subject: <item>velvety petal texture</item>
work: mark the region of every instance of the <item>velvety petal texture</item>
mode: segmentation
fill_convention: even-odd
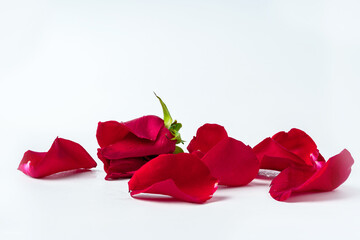
[[[155,141],[160,131],[163,127],[164,123],[162,119],[156,116],[148,115],[126,122],[109,121],[105,122],[99,122],[97,131],[96,136],[100,147],[104,147],[115,143],[121,140],[131,132],[135,137]]]
[[[230,137],[228,137],[222,140],[211,149],[205,155],[202,160],[209,168],[213,176],[219,179],[219,184],[223,185],[232,186],[240,186],[245,185],[249,183],[257,176],[259,169],[259,162],[256,156],[251,147],[246,145],[240,141],[237,140]]]
[[[288,199],[292,193],[296,193],[314,191],[332,191],[344,183],[351,173],[351,166],[353,165],[354,161],[350,153],[345,148],[341,153],[332,157],[320,168],[311,168],[307,167],[303,168],[299,167],[290,167],[284,170],[272,181],[271,186],[270,193],[273,198],[280,201],[284,201]]]
[[[98,166],[94,160],[86,151],[81,145],[72,141],[61,138],[56,138],[48,152],[39,152],[29,151],[25,152],[24,156],[20,163],[18,169],[27,175],[34,178],[40,178],[48,176],[57,173],[70,170],[81,169],[88,169]]]
[[[220,180],[218,184],[230,186],[240,186],[248,184],[256,177],[259,170],[259,162],[257,157],[250,146],[248,146],[241,142],[228,136],[224,127],[216,124],[206,124],[198,129],[197,134],[189,144],[188,149],[191,154],[200,157],[203,162],[208,166],[212,175]]]
[[[164,120],[156,116],[150,115],[146,116],[145,116],[126,122],[124,122],[123,125],[128,128],[129,131],[139,138],[147,139],[152,141],[156,140],[160,130],[162,129],[164,125]]]
[[[153,141],[141,138],[139,138],[133,134],[129,134],[121,140],[111,145],[104,147],[100,150],[100,154],[105,158],[110,159],[121,159],[134,157],[145,156],[157,155],[165,153],[171,153],[175,150],[174,145],[175,147],[174,141],[171,140],[172,136],[168,129],[164,127],[158,133],[158,138]]]
[[[314,164],[313,159],[317,159],[319,155],[319,152],[315,143],[306,133],[298,129],[294,128],[287,132],[280,132],[274,135],[273,137],[265,139],[253,148],[253,149],[257,156],[260,161],[260,169],[268,169],[281,171],[292,165],[296,164],[301,166],[304,165],[311,166]]]
[[[197,131],[196,136],[193,137],[187,148],[190,153],[197,151],[201,152],[204,154],[206,153],[221,140],[228,137],[228,135],[224,127],[217,124],[204,124],[204,125],[200,127]]]
[[[288,199],[292,193],[297,193],[315,191],[329,191],[333,190],[345,182],[350,174],[354,161],[350,153],[345,149],[339,154],[326,161],[319,152],[315,143],[306,133],[298,129],[292,129],[288,132],[280,132],[276,134],[271,138],[267,138],[253,148],[261,163],[259,168],[277,170],[282,172],[271,181],[270,193],[273,198],[280,201],[284,201]]]
[[[164,121],[157,116],[149,115],[150,116],[145,116],[126,122],[106,121],[108,122],[99,122],[96,136],[100,147],[98,150],[98,157],[104,164],[104,169],[107,174],[106,179],[108,180],[120,178],[131,177],[135,171],[148,161],[158,155],[163,154],[173,153],[175,149],[176,141],[171,140],[173,137],[169,130],[164,126]]]
[[[211,175],[209,170],[205,164],[197,157],[191,154],[185,153],[180,153],[178,154],[164,154],[157,157],[145,164],[138,170],[135,173],[128,183],[131,196],[143,193],[158,194],[171,196],[177,199],[195,203],[202,203],[211,198],[217,187],[217,179]]]

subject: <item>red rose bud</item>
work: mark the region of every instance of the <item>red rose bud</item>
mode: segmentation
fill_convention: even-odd
[[[169,130],[165,126],[163,120],[159,117],[150,115],[151,116],[145,116],[126,122],[119,123],[115,121],[99,122],[96,137],[101,148],[98,149],[98,157],[104,164],[104,169],[107,173],[106,180],[127,177],[131,177],[135,171],[139,169],[144,164],[155,156],[168,153],[174,153],[176,142],[175,140],[171,140],[173,137]]]
[[[182,125],[172,118],[167,107],[160,97],[155,94],[159,101],[163,109],[164,119],[152,115],[139,118],[126,122],[119,123],[115,121],[99,122],[96,136],[100,147],[98,150],[98,157],[104,164],[104,168],[107,174],[105,178],[107,180],[127,177],[131,177],[140,167],[153,158],[161,154],[176,153],[184,152],[181,148],[175,145],[178,143],[183,143],[179,131]]]

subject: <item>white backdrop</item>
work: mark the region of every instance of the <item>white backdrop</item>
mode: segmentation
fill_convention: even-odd
[[[307,237],[327,239],[359,239],[360,189],[359,149],[360,119],[360,67],[360,3],[355,1],[150,1],[4,1],[0,2],[0,143],[1,147],[0,188],[0,239],[115,239],[197,239],[303,239]],[[97,144],[95,134],[98,121],[114,120],[123,121],[149,114],[162,115],[161,107],[153,94],[153,90],[164,99],[173,117],[183,124],[182,135],[189,142],[199,126],[207,122],[222,124],[231,136],[253,146],[264,138],[277,132],[295,127],[305,130],[314,139],[323,155],[328,158],[347,148],[355,159],[352,174],[346,183],[334,192],[299,196],[286,203],[274,201],[268,193],[268,183],[258,180],[243,188],[219,189],[212,200],[203,205],[175,202],[148,201],[131,199],[127,191],[127,180],[105,182],[101,163],[96,157]],[[94,171],[57,179],[38,180],[30,178],[16,170],[25,150],[47,151],[56,136],[73,140],[81,144],[100,164]]]

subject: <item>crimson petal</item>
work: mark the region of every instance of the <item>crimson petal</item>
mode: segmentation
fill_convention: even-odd
[[[98,152],[98,158],[102,161],[104,165],[104,169],[107,174],[105,178],[105,180],[112,180],[120,178],[127,178],[132,176],[136,170],[137,170],[149,160],[144,157],[129,158],[121,159],[114,159],[112,160],[104,158],[101,154],[101,150],[99,147]]]
[[[353,165],[354,161],[350,153],[345,148],[342,152],[332,157],[320,168],[316,170],[316,168],[309,168],[307,169],[290,167],[281,172],[272,182],[270,192],[271,196],[276,200],[283,201],[289,198],[292,193],[296,193],[312,191],[332,191],[344,183],[351,173],[351,166]]]
[[[142,193],[158,194],[171,196],[180,200],[197,203],[202,203],[211,198],[217,187],[217,179],[212,176],[209,170],[201,160],[195,156],[187,153],[180,153],[178,154],[167,154],[161,155],[153,159],[137,170],[129,182],[129,189],[131,196],[132,196]]]
[[[157,116],[151,115],[147,115],[149,116],[145,116],[135,119],[123,123],[128,129],[132,133],[139,138],[147,139],[152,141],[156,140],[160,130],[161,130],[164,125],[164,120]]]
[[[60,138],[56,138],[48,152],[39,152],[29,151],[25,152],[24,156],[19,165],[18,169],[24,173],[34,178],[40,178],[48,176],[56,173],[70,170],[81,169],[87,169],[91,168],[96,167],[97,164],[81,145],[72,141]]]
[[[157,141],[152,141],[145,139],[140,139],[135,136],[131,134],[127,135],[124,139],[118,142],[108,146],[99,150],[103,158],[110,159],[117,159],[139,157],[162,154],[165,153],[173,153],[175,149],[175,141],[171,140],[172,136],[169,130],[163,126],[158,135]]]
[[[270,194],[273,198],[279,201],[284,201],[288,199],[296,187],[300,186],[314,174],[316,170],[313,168],[309,168],[305,169],[302,167],[289,167],[284,170],[280,172],[280,174],[273,179],[271,183]]]
[[[143,158],[139,157],[140,158],[129,158],[114,160],[109,160],[109,166],[106,171],[108,175],[104,178],[107,180],[114,179],[131,177],[135,172],[136,171],[148,161]]]
[[[99,122],[96,135],[98,141],[99,147],[105,147],[109,145],[113,144],[125,138],[129,132],[130,132],[139,138],[146,139],[153,141],[155,141],[161,129],[164,125],[163,120],[157,116],[149,115],[145,116],[126,122],[120,123],[116,121]]]
[[[205,154],[206,153],[214,146],[223,139],[228,137],[227,133],[224,127],[217,124],[204,124],[204,125],[200,127],[197,131],[196,136],[192,139],[187,148],[190,153],[194,152],[195,151],[199,151]]]
[[[97,140],[100,147],[104,147],[110,145],[119,141],[125,137],[129,132],[129,130],[123,124],[116,121],[108,121],[106,122],[100,122],[99,121],[97,130],[96,135]]]
[[[259,169],[259,162],[251,147],[246,145],[240,141],[229,137],[223,139],[210,150],[207,153],[202,159],[202,160],[209,168],[213,176],[219,179],[219,184],[231,186],[240,186],[245,185],[249,183],[257,176]]]
[[[300,158],[308,165],[311,165],[312,160],[312,155],[316,155],[317,157],[318,153],[317,146],[311,137],[303,131],[299,129],[294,128],[287,132],[280,132],[274,135],[272,138],[273,139],[286,149]]]
[[[253,148],[256,154],[260,161],[260,169],[269,169],[281,171],[294,164],[301,165],[313,166],[313,160],[318,158],[319,154],[317,147],[313,140],[304,132],[298,129],[293,128],[288,132],[280,132],[276,134],[271,138],[267,138],[265,139]]]
[[[297,187],[296,192],[309,191],[331,191],[335,189],[345,182],[349,176],[351,172],[351,167],[354,163],[354,160],[348,150],[344,149],[342,152],[332,157],[324,164],[322,168],[317,171],[310,179],[298,188]]]

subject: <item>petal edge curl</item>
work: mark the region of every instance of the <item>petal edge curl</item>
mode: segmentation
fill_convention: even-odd
[[[25,152],[24,156],[19,165],[18,170],[31,177],[36,178],[41,178],[57,173],[70,170],[81,169],[88,169],[98,166],[94,160],[86,151],[81,145],[72,141],[61,138],[56,138],[48,152],[39,152],[29,151]]]
[[[180,200],[196,203],[202,203],[210,199],[217,188],[217,179],[212,176],[209,170],[201,160],[195,156],[187,153],[181,153],[177,154],[166,154],[158,156],[147,163],[138,170],[135,173],[128,183],[131,196],[134,196],[141,193],[148,193],[166,195],[171,196]]]
[[[354,162],[354,160],[349,152],[345,148],[342,152],[332,157],[319,169],[306,167],[302,168],[290,167],[282,171],[271,183],[270,193],[273,198],[279,201],[285,201],[290,197],[292,193],[298,193],[314,191],[331,191],[335,189],[345,182],[351,173],[351,167]]]
[[[246,185],[252,181],[257,175],[259,170],[259,162],[257,157],[250,146],[248,146],[243,143],[242,142],[230,137],[228,137],[222,140],[206,153],[202,160],[209,168],[212,175],[219,179],[219,184],[223,185],[232,186],[241,186]]]
[[[190,142],[187,148],[190,153],[191,153],[195,151],[199,151],[203,153],[203,154],[207,153],[210,149],[223,139],[228,137],[228,135],[224,127],[220,125],[216,124],[211,124],[207,123],[202,126],[198,129],[196,134]]]

